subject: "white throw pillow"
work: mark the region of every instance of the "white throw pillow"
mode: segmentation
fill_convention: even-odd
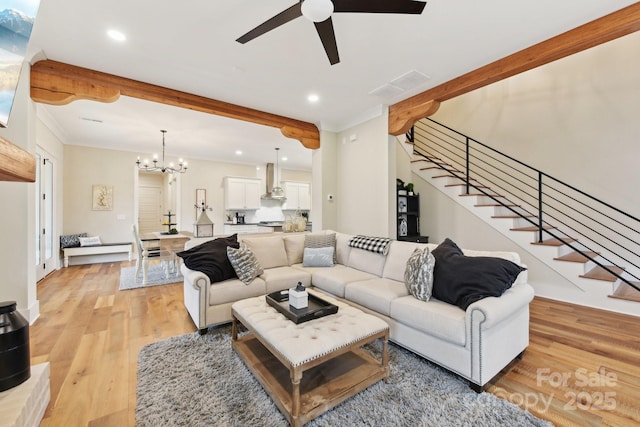
[[[80,242],[80,246],[93,246],[100,245],[102,244],[99,236],[94,236],[90,237],[79,237]]]

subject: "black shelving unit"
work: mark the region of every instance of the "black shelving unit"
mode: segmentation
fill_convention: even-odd
[[[168,228],[169,229],[165,232],[160,233],[162,234],[171,234],[171,232],[172,226],[176,225],[176,223],[172,223],[172,217],[175,217],[176,215],[177,214],[172,214],[170,210],[168,213],[169,214],[164,214],[164,216],[168,217],[167,223],[166,223],[162,225],[166,225]]]
[[[397,240],[411,241],[423,243],[428,243],[428,236],[420,236],[420,196],[416,194],[410,196],[406,190],[399,190],[396,197],[397,203]]]

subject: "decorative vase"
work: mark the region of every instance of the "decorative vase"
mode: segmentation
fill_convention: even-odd
[[[407,236],[407,232],[408,228],[406,219],[404,218],[402,218],[400,222],[400,236]]]

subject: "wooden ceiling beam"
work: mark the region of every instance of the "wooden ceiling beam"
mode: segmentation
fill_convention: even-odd
[[[35,159],[33,155],[7,140],[0,137],[0,181],[35,182],[35,172],[36,168]]]
[[[640,30],[640,1],[634,4],[525,49],[482,67],[400,102],[389,107],[389,134],[400,135],[408,131],[416,121],[435,113],[440,103],[474,90],[590,48]]]
[[[285,137],[299,140],[306,148],[315,149],[320,147],[319,130],[314,124],[293,119],[196,95],[109,74],[50,60],[43,60],[31,65],[31,98],[36,102],[54,105],[64,105],[79,99],[86,99],[104,102],[114,102],[122,95],[146,100],[263,125],[279,128]]]

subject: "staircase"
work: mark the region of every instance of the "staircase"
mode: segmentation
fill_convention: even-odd
[[[407,134],[407,140],[413,147],[412,171],[486,221],[564,277],[583,292],[590,292],[607,297],[640,302],[640,220],[526,164],[491,148],[486,145],[430,119],[422,119]]]

